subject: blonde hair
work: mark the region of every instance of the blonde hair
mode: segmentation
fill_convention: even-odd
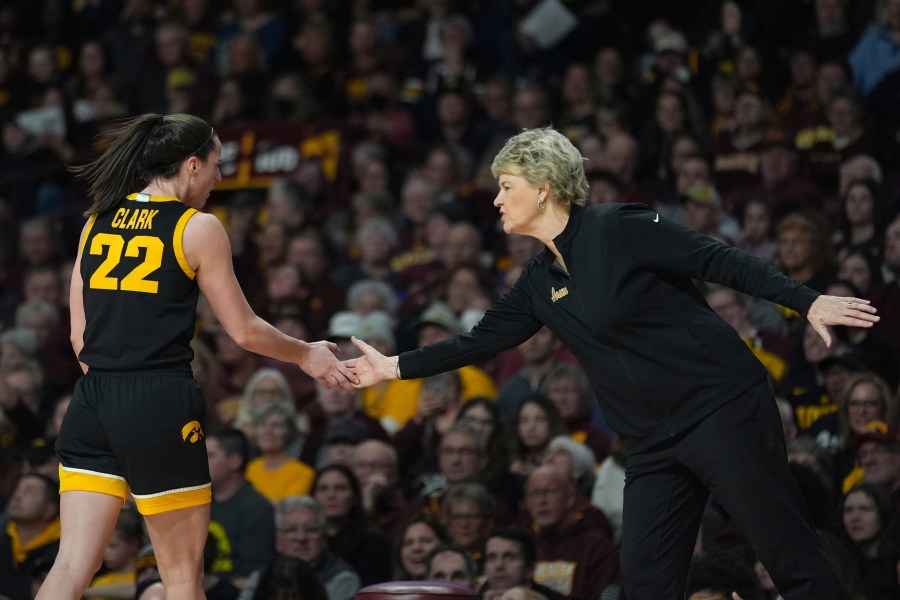
[[[882,404],[881,408],[882,412],[880,419],[892,426],[897,426],[900,413],[900,398],[893,393],[887,383],[877,374],[870,372],[862,372],[851,377],[846,383],[838,402],[840,409],[838,413],[838,432],[845,440],[854,433],[850,429],[848,414],[850,395],[856,387],[862,384],[868,384],[876,389]]]
[[[491,171],[496,178],[502,173],[523,177],[534,188],[540,187],[543,183],[548,183],[556,201],[563,206],[584,205],[589,191],[589,187],[584,170],[583,157],[575,146],[563,135],[550,127],[527,129],[507,140],[492,162]]]

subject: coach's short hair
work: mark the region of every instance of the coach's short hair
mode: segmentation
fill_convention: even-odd
[[[498,177],[502,173],[523,177],[534,188],[548,182],[556,202],[565,207],[585,204],[589,189],[584,169],[583,158],[579,151],[564,135],[549,127],[525,130],[508,140],[497,154],[491,166],[492,173]]]

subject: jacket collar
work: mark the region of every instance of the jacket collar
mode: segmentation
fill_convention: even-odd
[[[561,250],[571,245],[581,225],[586,207],[577,205],[571,205],[569,218],[563,230],[552,240],[557,248]],[[552,264],[556,259],[550,250],[546,248],[538,255],[544,263]]]

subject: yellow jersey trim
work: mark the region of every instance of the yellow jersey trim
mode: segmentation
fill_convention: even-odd
[[[176,489],[148,495],[133,495],[139,512],[143,515],[152,515],[211,503],[211,483],[203,484],[204,485]]]
[[[86,243],[97,217],[97,215],[95,212],[89,219],[87,223],[80,243],[79,254],[83,254]]]
[[[59,465],[60,493],[68,491],[85,491],[105,494],[121,498],[123,502],[127,499],[130,493],[130,487],[123,477],[81,469],[69,468]]]
[[[132,193],[125,198],[131,200],[143,202],[180,202],[179,198],[172,196],[156,196],[148,194]],[[138,200],[138,196],[144,196],[145,199]]]
[[[199,211],[190,207],[179,219],[176,225],[173,236],[173,247],[177,261],[186,275],[191,279],[195,279],[196,273],[188,262],[184,253],[183,244],[183,233],[186,226],[191,217]]]

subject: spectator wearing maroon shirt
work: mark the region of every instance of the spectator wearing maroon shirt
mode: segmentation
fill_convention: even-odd
[[[834,194],[838,183],[837,171],[840,164],[850,157],[871,152],[874,144],[864,125],[864,108],[858,96],[850,90],[844,89],[835,92],[827,99],[824,105],[825,122],[815,129],[802,132],[797,138],[797,145],[802,151],[806,170],[816,183],[821,193]]]
[[[740,188],[734,191],[725,199],[725,203],[733,213],[741,213],[749,200],[755,198],[765,198],[772,203],[775,214],[782,215],[793,210],[805,208],[821,208],[822,198],[814,183],[800,173],[800,160],[794,144],[786,132],[779,129],[771,129],[759,146],[759,182],[755,185]]]
[[[607,433],[591,422],[593,402],[592,388],[583,370],[577,365],[561,362],[547,375],[540,389],[554,403],[566,425],[569,434],[577,441],[584,443],[593,453],[597,462],[602,461],[609,453],[610,439]]]
[[[823,291],[835,276],[834,260],[829,243],[825,234],[825,225],[820,216],[808,211],[790,213],[780,221],[777,227],[777,238],[779,246],[777,263],[789,277],[814,289]]]
[[[834,234],[832,241],[838,255],[842,257],[853,250],[866,252],[875,257],[881,257],[884,245],[885,219],[883,192],[880,185],[869,179],[851,180],[841,198],[841,207],[838,230]]]
[[[534,581],[570,598],[583,600],[597,597],[604,588],[617,579],[619,571],[618,557],[611,535],[607,532],[585,520],[583,513],[573,510],[577,497],[574,485],[563,473],[553,466],[543,466],[534,471],[527,481],[525,491],[525,505],[533,519],[537,538],[537,559],[534,572]]]
[[[325,239],[317,232],[308,230],[294,236],[288,241],[286,258],[287,262],[299,267],[305,296],[301,309],[302,320],[314,336],[326,331],[330,318],[344,307],[345,291],[330,279],[331,263]]]
[[[816,79],[818,64],[814,53],[807,48],[798,48],[792,52],[789,61],[789,68],[790,82],[784,94],[776,104],[774,116],[774,124],[788,132],[789,136],[792,140],[800,123],[816,120],[820,115],[821,105],[816,93]]]
[[[735,110],[735,126],[732,131],[720,133],[714,143],[715,160],[714,164],[717,186],[723,194],[728,194],[737,189],[759,183],[759,151],[769,126],[771,109],[759,94],[750,91],[746,91],[738,97]]]

